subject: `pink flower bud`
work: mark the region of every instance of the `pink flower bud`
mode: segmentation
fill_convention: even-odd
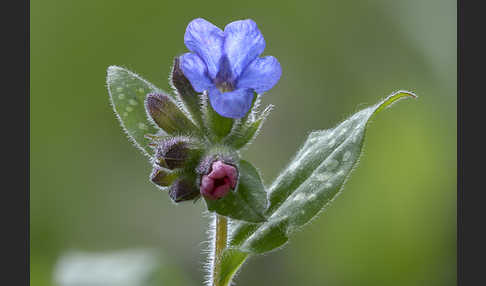
[[[227,164],[222,161],[215,161],[212,165],[211,171],[207,174],[202,176],[201,181],[200,189],[200,193],[205,197],[209,199],[215,200],[220,198],[224,196],[228,193],[230,189],[235,189],[237,183],[238,173],[237,169],[233,166]]]

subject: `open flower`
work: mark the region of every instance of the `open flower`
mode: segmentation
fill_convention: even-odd
[[[237,183],[238,175],[238,171],[234,166],[227,164],[219,160],[212,163],[211,171],[207,174],[202,176],[201,181],[200,189],[200,193],[205,197],[213,200],[218,199],[224,196],[228,193],[230,189],[235,189]]]
[[[180,65],[183,72],[197,92],[208,92],[211,105],[216,112],[223,116],[233,118],[241,118],[249,111],[255,92],[260,94],[269,90],[277,83],[281,75],[281,68],[277,59],[271,56],[259,58],[265,47],[265,41],[255,22],[251,19],[236,21],[227,25],[223,31],[211,23],[201,18],[197,18],[190,22],[186,30],[184,37],[185,44],[192,53],[183,54],[180,58]]]

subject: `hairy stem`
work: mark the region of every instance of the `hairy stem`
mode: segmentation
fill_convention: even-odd
[[[221,255],[223,251],[227,245],[227,231],[228,223],[226,217],[220,215],[216,215],[216,227],[214,235],[215,235],[214,244],[215,242],[214,249],[213,274],[213,286],[226,286],[222,284],[220,282],[219,272],[221,259]]]

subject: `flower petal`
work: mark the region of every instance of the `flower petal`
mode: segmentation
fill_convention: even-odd
[[[215,188],[213,193],[212,196],[217,199],[218,199],[225,196],[229,191],[230,189],[229,179],[225,177],[224,184],[219,186]]]
[[[222,116],[232,118],[240,118],[246,115],[250,108],[252,103],[254,94],[251,89],[239,89],[229,92],[222,93],[216,88],[212,88],[209,92],[209,97],[211,105],[216,112]]]
[[[223,50],[223,39],[224,34],[222,30],[216,26],[202,18],[197,18],[190,22],[187,27],[184,37],[184,41],[186,46],[190,51],[194,52],[200,56],[202,60],[206,63],[210,77],[213,78],[216,76]]]
[[[213,86],[211,79],[207,76],[207,66],[199,56],[195,54],[191,53],[186,53],[180,56],[180,67],[187,79],[189,80],[195,91],[200,92],[207,90]]]
[[[275,57],[271,56],[256,59],[248,65],[248,66],[243,72],[238,80],[237,84],[237,88],[249,88],[253,89],[258,93],[262,93],[271,89],[279,80],[282,72],[281,67],[278,61]]]
[[[226,169],[230,167],[228,166],[221,161],[218,160],[212,164],[212,170],[208,175],[209,178],[214,179],[221,179],[227,175],[227,171]]]
[[[224,51],[228,58],[230,63],[233,75],[236,79],[246,67],[251,62],[263,52],[265,48],[265,41],[255,22],[250,19],[233,22],[227,25],[224,30],[224,34],[225,38],[224,43]]]

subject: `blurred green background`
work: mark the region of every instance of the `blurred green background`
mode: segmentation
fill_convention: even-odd
[[[289,160],[311,130],[330,128],[353,113],[398,89],[413,90],[420,99],[404,101],[377,116],[369,129],[360,163],[331,207],[291,239],[284,249],[249,259],[236,278],[237,285],[456,285],[456,0],[367,1],[191,1],[151,1],[89,0],[81,1],[31,0],[31,133],[30,194],[31,286],[54,285],[53,274],[58,259],[68,251],[102,252],[138,248],[157,249],[167,265],[166,285],[202,285],[205,241],[208,217],[203,215],[204,203],[175,205],[147,180],[151,167],[140,152],[129,143],[113,113],[105,86],[106,68],[110,65],[125,66],[168,91],[168,75],[173,57],[186,51],[183,36],[186,26],[193,18],[202,17],[221,27],[234,20],[251,18],[256,21],[267,42],[265,54],[277,57],[283,68],[282,80],[264,97],[264,103],[277,105],[257,139],[243,154],[261,170],[268,185]]]

